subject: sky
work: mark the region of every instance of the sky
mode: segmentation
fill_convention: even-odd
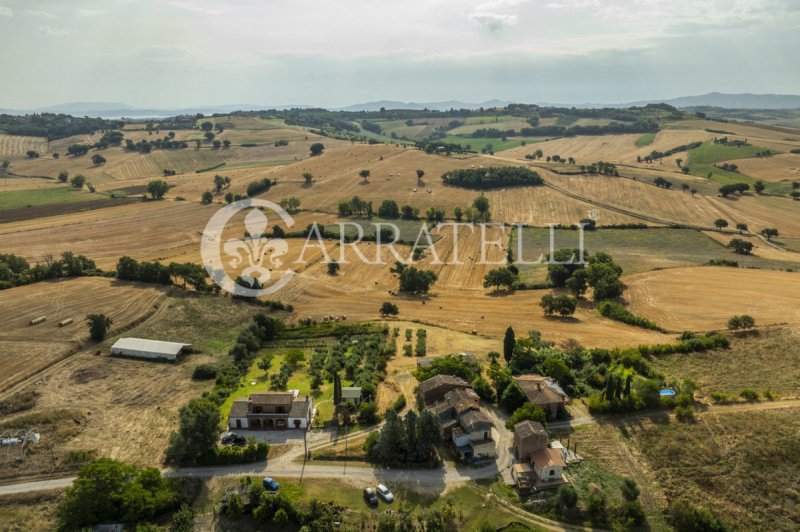
[[[425,102],[453,100],[480,102],[493,99],[530,103],[618,103],[716,92],[800,93],[800,0],[217,0],[0,0],[0,108],[27,109],[70,102],[121,102],[139,107],[170,108],[228,104],[340,106],[378,100]]]

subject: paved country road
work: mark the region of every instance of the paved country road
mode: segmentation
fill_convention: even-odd
[[[171,477],[203,477],[256,475],[265,474],[295,478],[350,478],[367,482],[403,483],[413,487],[432,489],[443,488],[447,484],[455,484],[479,479],[492,478],[507,471],[511,464],[511,438],[505,429],[493,433],[498,442],[498,458],[496,462],[480,468],[460,466],[449,463],[439,469],[395,470],[369,466],[361,462],[349,462],[316,464],[312,461],[303,464],[299,459],[304,454],[301,446],[273,459],[267,465],[255,464],[169,469],[162,470],[163,475]],[[700,408],[696,415],[717,414],[790,408],[800,408],[800,397],[770,401],[705,406]],[[8,484],[0,484],[0,496],[12,494],[67,488],[76,477],[68,477]],[[570,421],[550,423],[550,428],[561,428],[596,423],[598,419],[582,413]],[[496,427],[502,427],[506,417],[494,409],[489,409]],[[639,413],[634,415],[609,418],[619,421],[644,417],[648,413]],[[309,445],[309,451],[335,444],[335,440]],[[348,437],[353,438],[370,431],[366,430],[351,433]],[[377,430],[377,426],[368,430]]]

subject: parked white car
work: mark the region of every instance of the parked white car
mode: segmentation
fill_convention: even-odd
[[[394,496],[390,490],[386,486],[382,484],[378,484],[376,490],[378,494],[385,502],[390,503],[394,501]]]

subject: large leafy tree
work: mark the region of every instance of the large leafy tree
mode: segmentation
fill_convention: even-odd
[[[101,458],[84,466],[71,486],[67,490],[64,498],[58,509],[60,528],[67,530],[77,530],[104,522],[122,522],[132,524],[146,521],[175,506],[179,500],[179,496],[156,468],[139,468],[106,458]]]
[[[171,435],[169,446],[166,453],[168,462],[190,464],[196,463],[200,457],[212,451],[216,444],[220,419],[220,412],[216,405],[206,398],[198,398],[192,400],[180,410],[179,419],[179,429]]]

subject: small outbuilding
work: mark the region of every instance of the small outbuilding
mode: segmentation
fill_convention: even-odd
[[[350,401],[357,405],[361,404],[361,387],[341,387],[341,396],[342,402],[346,402]]]
[[[158,360],[177,361],[180,354],[191,348],[191,344],[187,344],[154,340],[135,338],[121,338],[112,345],[111,350],[112,355],[154,360]]]

